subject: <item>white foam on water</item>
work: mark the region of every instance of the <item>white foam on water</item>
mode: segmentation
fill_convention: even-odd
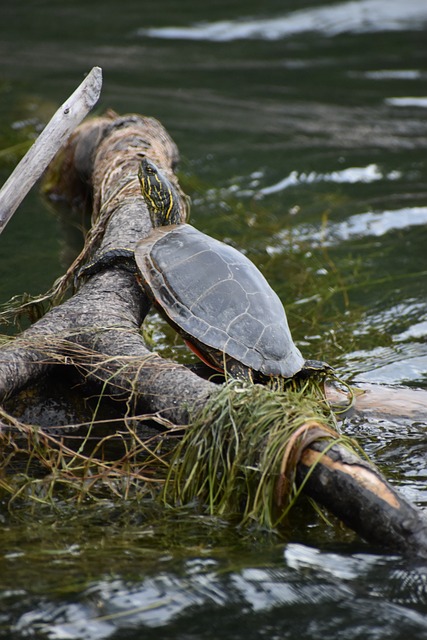
[[[275,184],[260,189],[258,193],[262,195],[267,195],[279,192],[287,188],[301,184],[324,182],[343,183],[369,183],[384,179],[394,180],[402,175],[398,172],[392,172],[384,175],[376,164],[371,164],[365,167],[352,167],[323,174],[315,172],[305,173],[300,173],[293,171],[287,176]]]
[[[361,0],[338,3],[334,5],[300,10],[272,18],[253,17],[196,24],[186,27],[174,27],[139,29],[137,35],[147,37],[171,39],[200,40],[219,42],[248,39],[278,40],[298,34],[312,31],[331,36],[346,32],[363,33],[398,30],[408,28],[420,30],[427,19],[427,0],[412,0],[405,2],[398,0]]]

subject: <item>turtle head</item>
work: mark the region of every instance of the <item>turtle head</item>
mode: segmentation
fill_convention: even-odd
[[[170,181],[158,168],[152,161],[145,157],[141,161],[138,174],[142,194],[147,204],[149,211],[153,227],[175,224],[179,224],[181,220],[179,201],[179,197],[175,188]]]

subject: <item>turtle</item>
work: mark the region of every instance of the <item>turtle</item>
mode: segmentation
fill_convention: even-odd
[[[214,369],[238,377],[260,379],[276,377],[291,378],[298,374],[305,376],[315,372],[325,372],[331,368],[325,363],[313,360],[305,360],[292,338],[283,304],[268,282],[252,261],[236,249],[201,232],[189,224],[161,226],[146,238],[137,243],[133,256],[143,287],[155,306],[201,360]]]
[[[142,192],[147,201],[152,220],[161,223],[148,236],[137,243],[135,249],[117,248],[105,252],[95,261],[82,269],[81,274],[87,276],[109,267],[120,265],[136,274],[144,290],[155,306],[201,360],[214,369],[236,377],[260,380],[273,377],[292,378],[297,375],[310,375],[316,372],[324,373],[331,369],[326,363],[314,360],[305,360],[293,341],[282,302],[253,262],[236,249],[203,233],[188,223],[170,223],[178,217],[179,208],[174,189],[152,162],[143,160],[139,174]]]

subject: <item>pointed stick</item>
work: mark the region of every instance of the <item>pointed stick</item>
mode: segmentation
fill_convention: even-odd
[[[56,112],[32,146],[16,167],[0,191],[0,234],[30,189],[41,175],[61,147],[67,140],[76,127],[89,112],[99,99],[102,86],[102,71],[100,67],[94,67],[74,92]]]

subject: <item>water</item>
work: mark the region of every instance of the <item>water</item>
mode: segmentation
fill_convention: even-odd
[[[252,2],[217,2],[211,7],[189,0],[183,2],[64,3],[12,2],[0,9],[0,148],[10,148],[0,155],[0,184],[6,179],[20,155],[19,145],[31,140],[91,67],[99,64],[104,70],[104,86],[98,112],[110,106],[120,112],[140,112],[160,118],[182,150],[181,183],[193,199],[192,222],[202,230],[234,244],[255,261],[284,300],[293,334],[304,354],[329,360],[348,379],[427,388],[426,146],[427,8],[424,0],[361,0],[357,2]],[[103,502],[56,513],[35,509],[31,517],[3,512],[0,570],[0,636],[7,638],[232,638],[375,638],[427,637],[427,569],[365,545],[333,521],[330,528],[303,502],[292,517],[286,541],[269,535],[239,532],[225,522],[178,521],[138,503],[120,506]],[[22,204],[0,239],[0,303],[23,290],[35,294],[48,288],[78,249],[78,231],[43,204],[35,188]],[[426,507],[426,423],[402,419],[349,420],[345,427],[408,498]],[[185,349],[163,337],[162,325],[153,320],[160,346],[183,358]]]

